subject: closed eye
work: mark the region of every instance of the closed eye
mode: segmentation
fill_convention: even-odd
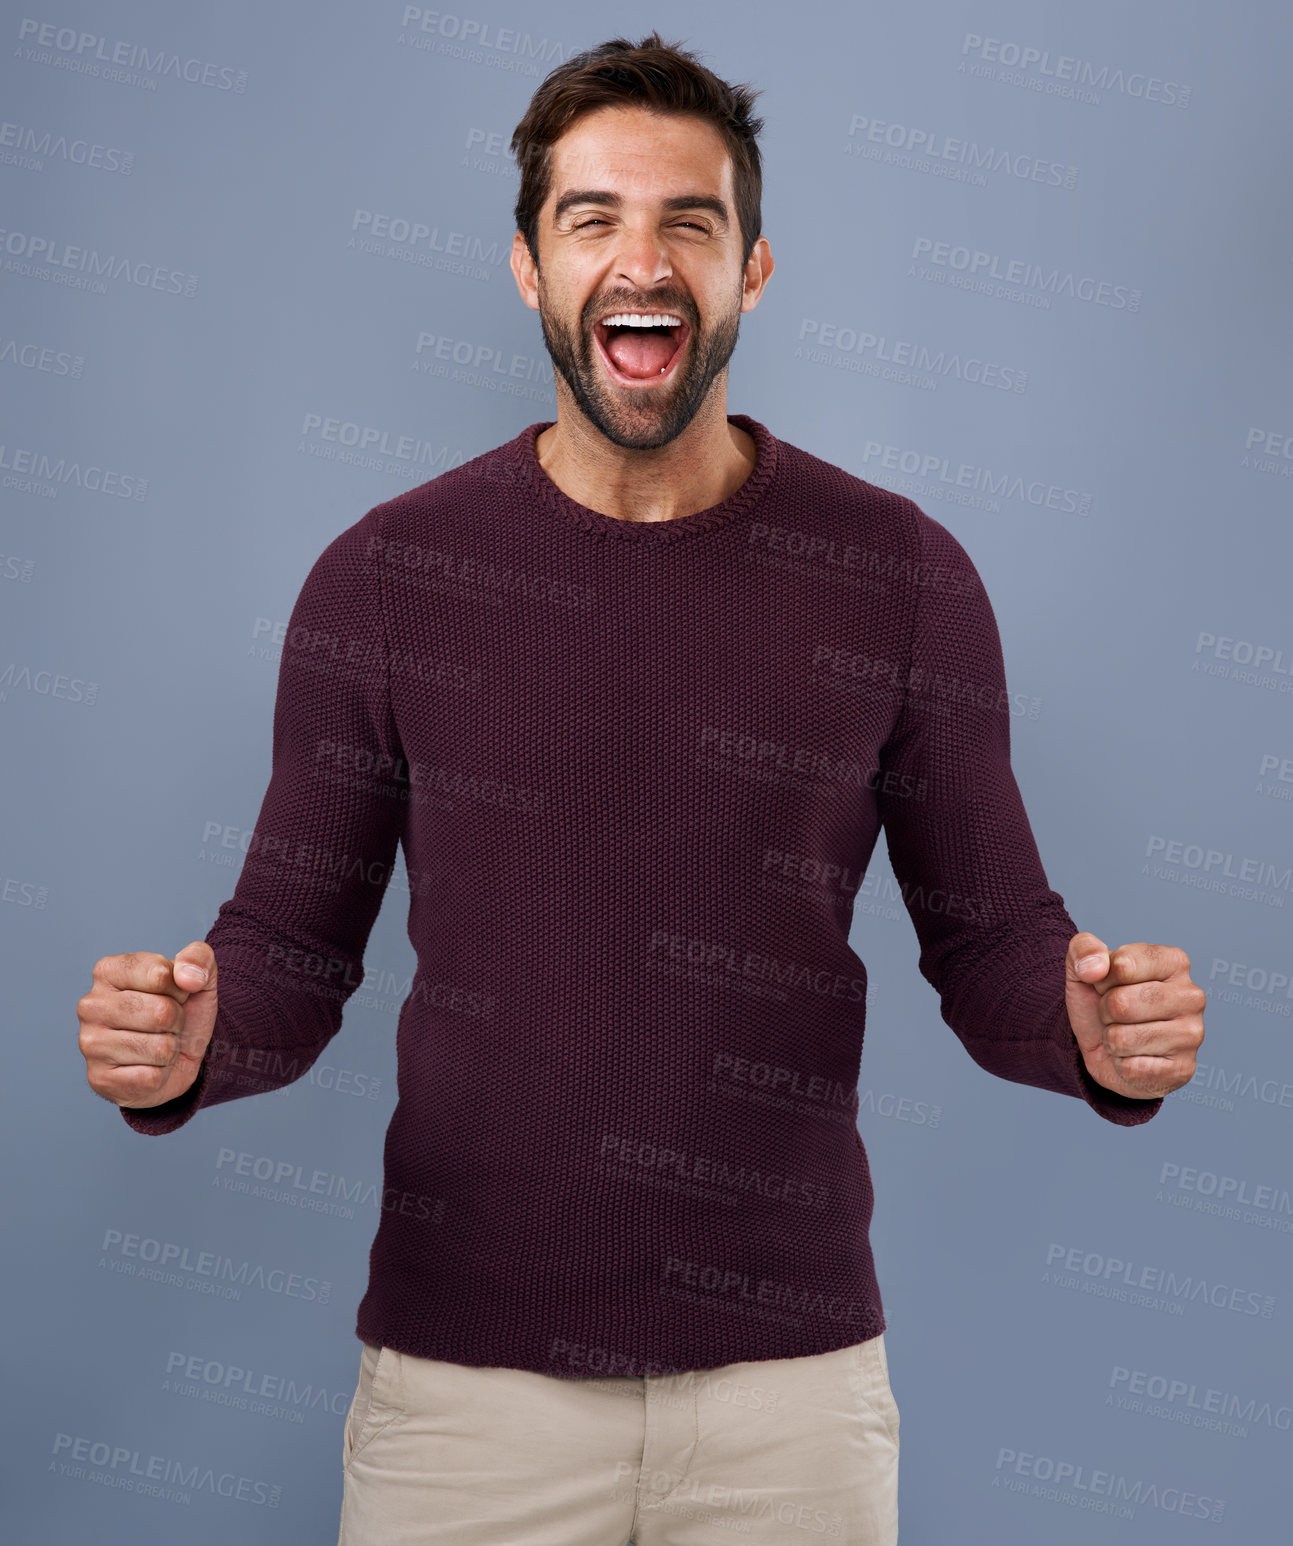
[[[582,229],[595,224],[605,224],[606,222],[596,217],[594,217],[577,224],[573,229]],[[697,230],[704,232],[707,228],[695,222],[678,222],[677,224],[681,226],[685,225]]]

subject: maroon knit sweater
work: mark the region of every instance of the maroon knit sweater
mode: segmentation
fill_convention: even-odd
[[[722,504],[666,522],[627,522],[592,511],[563,494],[537,463],[535,422],[506,444],[372,509],[324,549],[299,592],[281,659],[270,783],[235,890],[207,936],[219,960],[219,1019],[197,1082],[184,1097],[122,1115],[139,1133],[170,1133],[202,1107],[280,1087],[305,1074],[338,1029],[396,858],[418,964],[397,1024],[398,1100],[386,1137],[384,1200],[356,1335],[418,1356],[570,1376],[665,1373],[834,1350],[885,1328],[868,1236],[873,1194],[855,1097],[865,1023],[866,967],[848,943],[853,902],[881,828],[920,946],[919,969],[940,995],[943,1017],[979,1064],[1004,1078],[1085,1099],[1102,1117],[1125,1126],[1147,1120],[1162,1102],[1121,1098],[1087,1076],[1065,1013],[1063,958],[1076,927],[1047,881],[1009,762],[1009,707],[995,615],[966,549],[918,506],[779,439],[748,415],[732,414],[758,445],[754,473]]]

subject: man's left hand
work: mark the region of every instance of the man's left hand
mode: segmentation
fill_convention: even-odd
[[[1071,939],[1065,961],[1067,1014],[1087,1069],[1098,1084],[1130,1098],[1147,1099],[1162,1096],[1183,1086],[1194,1076],[1196,1052],[1204,1037],[1203,1014],[1208,994],[1189,977],[1189,957],[1178,947],[1140,942],[1121,946],[1111,952],[1096,935],[1082,930]]]

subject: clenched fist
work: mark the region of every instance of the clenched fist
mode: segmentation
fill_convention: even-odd
[[[1159,1098],[1183,1086],[1195,1076],[1197,1050],[1203,1039],[1207,993],[1191,979],[1189,955],[1179,947],[1142,942],[1123,945],[1112,951],[1093,933],[1081,930],[1070,939],[1066,959],[1066,1003],[1070,1024],[1089,1074],[1098,1084],[1130,1098]]]
[[[194,1084],[214,1026],[217,1008],[217,969],[213,948],[202,940],[186,945],[172,960],[155,953],[140,952],[103,957],[94,964],[92,989],[78,1001],[79,1048],[86,1061],[88,1082],[93,1090],[119,1106],[146,1108],[160,1105],[184,1093]]]

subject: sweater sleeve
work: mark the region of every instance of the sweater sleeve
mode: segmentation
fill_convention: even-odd
[[[121,1108],[125,1121],[141,1134],[169,1134],[206,1106],[280,1088],[305,1074],[340,1027],[344,1004],[362,980],[362,957],[384,895],[403,825],[405,768],[390,703],[389,664],[381,597],[379,506],[334,539],[313,564],[294,606],[282,648],[273,721],[271,776],[231,899],[223,903],[205,940],[214,948],[218,970],[217,1019],[195,1083],[184,1094],[154,1108]]]
[[[897,679],[901,708],[880,757],[877,797],[892,867],[920,944],[919,971],[940,995],[942,1017],[981,1067],[1002,1078],[1085,1099],[1102,1117],[1121,1125],[1136,1125],[1155,1115],[1162,1099],[1133,1099],[1107,1089],[1090,1078],[1068,1020],[1063,962],[1076,926],[1047,879],[1010,762],[1010,706],[997,623],[986,590],[966,550],[946,528],[909,502],[921,540],[908,660]]]

